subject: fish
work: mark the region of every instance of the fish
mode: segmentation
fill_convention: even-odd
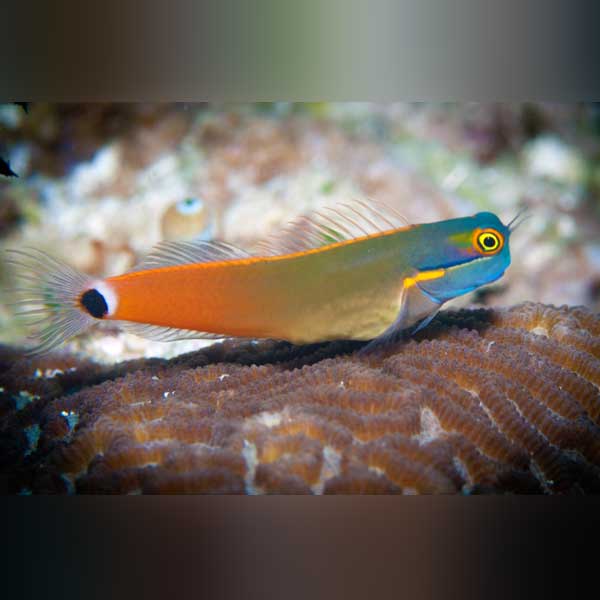
[[[210,208],[202,198],[194,197],[187,197],[171,204],[164,213],[161,219],[161,231],[163,240],[171,241],[211,240],[215,235],[215,218]]]
[[[343,339],[384,343],[400,332],[415,332],[427,325],[446,301],[498,280],[510,265],[509,239],[518,216],[505,226],[495,214],[487,212],[430,223],[410,224],[393,209],[372,202],[356,201],[303,216],[260,245],[255,252],[247,252],[225,241],[168,241],[159,243],[138,266],[123,274],[103,279],[93,278],[36,249],[10,251],[9,259],[22,283],[16,311],[33,320],[35,345],[30,350],[31,354],[48,351],[100,321],[117,321],[124,329],[150,339],[165,341],[199,338],[213,339],[231,337],[285,340],[297,345]]]

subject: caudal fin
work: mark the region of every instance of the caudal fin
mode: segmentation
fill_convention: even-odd
[[[15,303],[17,316],[24,318],[31,334],[29,338],[35,345],[28,351],[31,355],[46,352],[73,336],[84,331],[94,323],[95,319],[81,308],[80,299],[82,293],[93,285],[92,278],[36,249],[27,249],[27,251],[17,250],[7,250],[8,258],[4,261],[12,265],[17,283],[14,289],[18,299]]]

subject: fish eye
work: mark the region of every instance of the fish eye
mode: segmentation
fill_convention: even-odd
[[[503,236],[495,230],[491,229],[485,229],[476,231],[475,239],[477,248],[482,252],[486,254],[490,254],[498,252],[502,248],[504,241]]]
[[[184,214],[192,214],[198,211],[202,207],[202,203],[199,199],[195,198],[185,198],[177,203],[177,209],[179,213]]]

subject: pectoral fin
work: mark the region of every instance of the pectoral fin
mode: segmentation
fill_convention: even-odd
[[[418,278],[407,278],[404,282],[401,294],[399,313],[394,322],[381,334],[361,350],[368,351],[376,347],[396,341],[403,335],[415,333],[428,325],[437,313],[444,302],[434,298],[420,287]]]

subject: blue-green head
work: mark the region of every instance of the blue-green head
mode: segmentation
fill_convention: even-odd
[[[443,302],[457,296],[468,293],[483,285],[493,282],[501,277],[510,264],[509,242],[511,227],[503,224],[495,214],[488,212],[481,212],[472,216],[423,225],[425,237],[424,249],[415,266],[419,271],[444,270],[443,276],[422,281],[420,287],[439,302]]]

